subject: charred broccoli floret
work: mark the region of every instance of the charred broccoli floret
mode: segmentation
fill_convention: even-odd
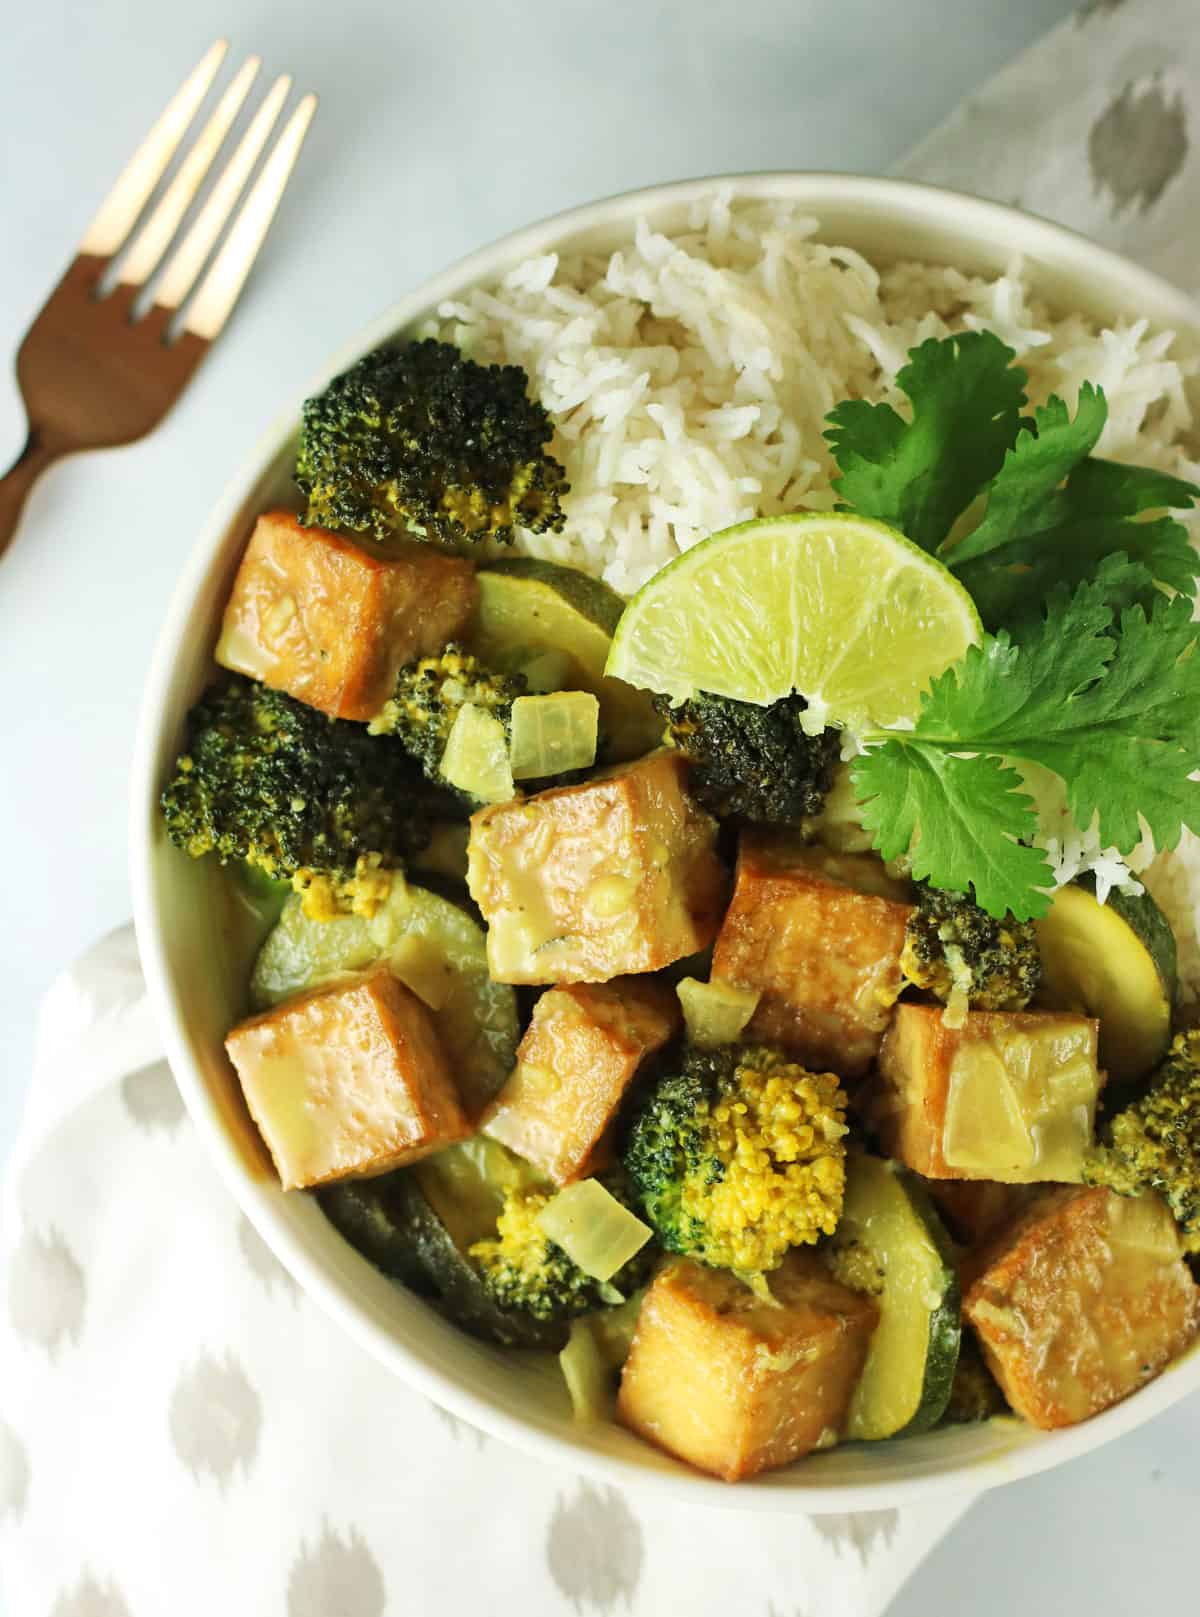
[[[1105,1122],[1098,1141],[1085,1159],[1084,1176],[1088,1183],[1105,1185],[1120,1194],[1134,1196],[1152,1188],[1163,1196],[1182,1233],[1186,1250],[1200,1253],[1200,1028],[1177,1035],[1165,1059],[1136,1098]]]
[[[513,701],[527,691],[526,681],[520,674],[500,674],[490,670],[461,646],[451,643],[438,654],[416,660],[399,670],[394,694],[370,725],[372,734],[393,734],[430,779],[438,781],[447,739],[462,708],[470,703],[494,716],[508,731]]]
[[[973,1336],[964,1329],[948,1403],[942,1417],[941,1424],[966,1424],[980,1422],[1008,1412],[1009,1407],[998,1384],[992,1375]]]
[[[845,1099],[835,1075],[810,1073],[773,1047],[742,1044],[686,1051],[680,1069],[661,1076],[633,1111],[622,1159],[641,1210],[666,1249],[752,1277],[778,1267],[790,1247],[814,1242],[836,1228],[844,1195]]]
[[[160,800],[168,838],[194,858],[214,853],[220,861],[241,860],[304,893],[306,910],[317,918],[349,909],[370,915],[390,889],[390,872],[428,840],[427,787],[401,748],[371,739],[361,725],[331,718],[253,680],[234,675],[204,694],[188,715],[185,748]]]
[[[919,884],[917,902],[907,924],[901,962],[902,972],[910,983],[928,991],[948,1005],[954,997],[974,1009],[1015,1011],[1027,1006],[1041,980],[1041,962],[1033,923],[1017,921],[1010,915],[998,921],[964,895]]]
[[[737,817],[760,823],[794,823],[820,812],[840,755],[840,741],[832,729],[810,737],[800,725],[806,702],[795,694],[766,707],[702,693],[674,707],[667,696],[655,697],[655,705],[666,721],[669,741],[689,759],[691,791],[708,810],[720,818]]]
[[[307,522],[372,534],[378,539],[403,534],[446,543],[510,540],[517,525],[538,533],[563,527],[560,497],[567,489],[563,468],[543,450],[553,431],[546,410],[528,396],[528,375],[518,366],[477,365],[447,343],[425,340],[401,346],[385,346],[364,357],[304,406],[295,481],[308,499]]]
[[[618,1271],[610,1282],[599,1282],[587,1274],[542,1230],[537,1217],[554,1196],[554,1189],[523,1188],[507,1190],[495,1236],[472,1244],[469,1255],[478,1263],[487,1292],[500,1308],[519,1310],[541,1320],[562,1320],[620,1303],[646,1281],[656,1256],[653,1246],[644,1247]],[[605,1188],[624,1201],[628,1194],[621,1175],[604,1175]]]

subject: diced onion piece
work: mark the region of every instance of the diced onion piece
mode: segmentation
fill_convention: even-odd
[[[690,1042],[701,1047],[711,1047],[731,1043],[738,1039],[754,1014],[761,996],[759,991],[742,989],[721,979],[714,979],[707,983],[693,978],[683,978],[676,986]]]
[[[568,1343],[557,1356],[569,1394],[575,1419],[581,1422],[603,1421],[610,1418],[613,1398],[609,1373],[588,1319],[576,1319],[571,1324]]]
[[[595,761],[598,737],[599,703],[593,694],[581,691],[558,691],[551,694],[522,696],[512,704],[510,758],[513,778],[517,780],[539,778],[589,766]]]
[[[449,784],[487,803],[508,802],[514,795],[514,785],[503,724],[491,714],[475,704],[463,704],[449,733],[440,766],[440,773]]]
[[[597,1179],[584,1179],[563,1189],[549,1201],[538,1216],[538,1223],[545,1234],[560,1247],[584,1273],[600,1282],[608,1282],[651,1238],[651,1229],[617,1200]]]
[[[389,952],[387,963],[393,974],[433,1011],[440,1011],[447,1003],[457,984],[454,968],[449,965],[444,954],[426,937],[411,932],[401,937]]]

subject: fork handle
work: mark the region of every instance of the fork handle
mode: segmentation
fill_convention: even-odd
[[[50,441],[45,434],[34,427],[29,432],[23,451],[8,472],[0,480],[0,557],[6,551],[16,531],[18,520],[26,498],[33,484],[47,466],[67,452],[67,444]]]

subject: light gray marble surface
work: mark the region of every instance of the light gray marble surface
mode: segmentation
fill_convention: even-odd
[[[0,567],[0,688],[7,698],[0,763],[0,1153],[9,1150],[25,1085],[37,998],[59,965],[126,917],[125,788],[133,725],[148,653],[181,561],[224,482],[278,408],[337,342],[427,272],[520,223],[583,199],[674,176],[755,168],[810,167],[884,172],[970,90],[1071,10],[1065,0],[983,0],[951,8],[941,0],[727,0],[442,0],[438,5],[352,0],[325,7],[208,0],[173,8],[145,0],[45,0],[5,10],[0,75],[5,245],[0,257],[0,340],[13,349],[92,209],[171,87],[220,32],[323,96],[312,138],[256,275],[230,329],[168,424],[139,446],[59,465],[33,494],[19,541]],[[896,1617],[1021,1611],[1105,1617],[1179,1603],[1194,1584],[1193,1524],[1199,1504],[1200,1410],[1194,1405],[1070,1469],[983,1500],[898,1599]],[[24,431],[14,386],[0,386],[0,460],[17,452]]]

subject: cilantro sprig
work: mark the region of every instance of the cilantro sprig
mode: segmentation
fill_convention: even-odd
[[[1114,555],[1099,566],[1095,579],[1053,592],[1043,613],[1016,632],[990,635],[932,683],[912,730],[870,734],[852,775],[865,822],[885,859],[911,854],[914,875],[940,888],[975,892],[976,901],[993,915],[1026,919],[1046,912],[1053,876],[1042,852],[1031,844],[1037,828],[1036,810],[1015,764],[1038,763],[1061,777],[1071,815],[1081,828],[1096,823],[1102,844],[1128,854],[1141,839],[1143,819],[1159,848],[1175,847],[1184,826],[1200,831],[1200,784],[1188,778],[1200,762],[1200,635],[1188,597],[1154,591],[1145,565]],[[1155,597],[1151,609],[1128,601],[1149,593]]]
[[[895,382],[912,404],[908,421],[889,405],[846,400],[829,414],[826,436],[841,472],[833,486],[847,506],[896,528],[947,564],[973,596],[985,626],[994,631],[1036,610],[1056,586],[1073,586],[1091,577],[1104,557],[1120,552],[1142,563],[1151,578],[1189,596],[1195,592],[1195,560],[1185,528],[1165,512],[1190,506],[1200,493],[1197,486],[1158,471],[1093,458],[1109,414],[1102,389],[1084,384],[1073,416],[1056,396],[1026,416],[1025,373],[1013,364],[1014,352],[988,331],[928,340],[913,350]]]

